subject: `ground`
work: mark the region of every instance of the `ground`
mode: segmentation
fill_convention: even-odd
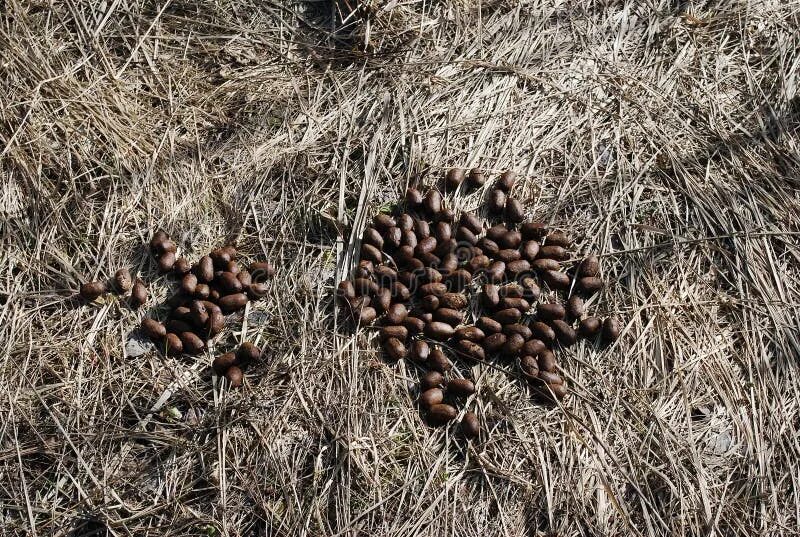
[[[256,2],[252,0],[65,2],[7,0],[0,8],[0,222],[0,527],[5,535],[796,535],[800,524],[800,390],[798,289],[800,3],[782,0],[653,1],[463,0],[370,1],[338,0]],[[483,421],[483,437],[468,445],[450,430],[425,427],[413,402],[418,370],[384,361],[369,330],[351,333],[336,318],[331,291],[353,266],[358,236],[375,211],[389,208],[410,183],[432,184],[451,166],[517,170],[522,178],[515,190],[530,216],[572,233],[580,253],[598,252],[608,286],[589,306],[594,313],[619,315],[624,327],[622,339],[605,350],[584,343],[558,355],[572,394],[560,405],[544,405],[503,368],[471,367],[480,393],[468,403]],[[269,294],[215,345],[223,350],[247,338],[266,349],[266,362],[248,371],[244,388],[227,392],[207,370],[212,355],[169,359],[137,340],[137,324],[169,295],[170,279],[156,275],[144,245],[158,227],[168,231],[192,260],[218,245],[235,241],[246,260],[269,258],[279,269]],[[112,294],[89,306],[71,298],[82,281],[110,276],[125,265],[150,282],[152,300],[141,312]],[[458,210],[479,207],[485,191],[450,198]]]

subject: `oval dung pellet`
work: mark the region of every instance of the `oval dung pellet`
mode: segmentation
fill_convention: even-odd
[[[237,366],[232,366],[226,371],[225,376],[231,388],[238,388],[242,386],[243,382],[244,375],[242,370]]]
[[[142,331],[149,339],[159,340],[165,337],[167,333],[165,326],[161,323],[151,318],[146,318],[142,321],[141,326]]]
[[[362,244],[368,244],[379,249],[383,248],[384,244],[384,239],[379,231],[372,227],[367,227],[364,231],[362,235]]]
[[[440,387],[444,385],[445,380],[442,374],[438,372],[434,371],[428,371],[420,380],[421,391],[427,390],[433,388]]]
[[[599,260],[597,256],[592,255],[583,259],[579,265],[577,271],[578,277],[594,277],[598,276],[600,267],[599,266]]]
[[[567,323],[562,320],[558,319],[551,322],[551,325],[554,330],[557,339],[561,345],[567,347],[575,344],[577,337],[575,330]]]
[[[532,323],[531,322],[530,327],[534,337],[546,343],[552,343],[555,338],[555,334],[552,328],[547,324],[541,321],[536,321]]]
[[[504,235],[499,238],[497,242],[501,248],[510,249],[517,249],[520,245],[522,241],[521,232],[514,230],[510,230],[512,231],[507,231]]]
[[[505,278],[505,272],[506,266],[504,262],[500,261],[494,261],[490,266],[485,269],[484,273],[488,281],[492,283],[498,283],[502,282]]]
[[[194,268],[194,272],[199,282],[204,283],[208,283],[212,281],[214,277],[214,271],[213,262],[210,256],[203,256],[198,261]]]
[[[436,221],[444,221],[449,223],[453,223],[455,217],[455,213],[451,208],[443,207],[434,217]]]
[[[519,223],[523,221],[525,216],[522,204],[516,199],[512,198],[508,198],[505,205],[504,214],[506,221],[514,223]]]
[[[275,273],[275,269],[271,263],[264,261],[256,262],[250,264],[248,268],[253,282],[260,283],[265,281],[274,277]],[[359,266],[363,265],[360,262]],[[366,266],[365,262],[363,266]]]
[[[567,396],[568,392],[566,385],[562,383],[560,384],[548,384],[548,386],[552,391],[554,396],[559,400],[563,399]]]
[[[544,342],[538,339],[528,339],[525,344],[521,350],[522,354],[537,356],[544,351],[548,349]]]
[[[446,387],[447,395],[451,395],[457,397],[467,397],[475,393],[476,389],[474,384],[470,379],[454,379],[449,381]]]
[[[427,362],[430,356],[430,347],[425,341],[417,340],[412,343],[411,348],[409,354],[410,359],[416,363],[423,364]]]
[[[165,253],[163,252],[167,250],[162,249],[162,245],[164,242],[169,240],[168,234],[162,230],[157,230],[151,238],[149,245],[152,252],[158,254]]]
[[[342,304],[346,304],[350,300],[356,298],[356,294],[355,287],[352,281],[348,280],[343,280],[338,284],[336,295]]]
[[[485,316],[481,316],[476,322],[476,326],[482,330],[486,334],[491,334],[501,332],[503,328],[503,326],[492,318]]]
[[[547,235],[545,239],[545,244],[548,245],[560,246],[564,248],[568,248],[571,244],[571,240],[567,234],[561,231],[553,231]]]
[[[584,309],[584,301],[580,297],[576,295],[572,295],[567,301],[566,306],[566,312],[569,318],[574,319],[578,319],[583,315]]]
[[[358,322],[362,325],[368,325],[375,321],[377,317],[377,313],[375,309],[371,306],[367,306],[360,309],[357,315]]]
[[[550,349],[545,349],[538,354],[537,359],[537,365],[540,371],[555,372],[557,364],[554,353]]]
[[[425,254],[431,254],[435,250],[438,243],[436,238],[433,236],[428,236],[421,239],[414,250],[414,256],[419,257]]]
[[[609,344],[615,341],[619,338],[621,331],[621,326],[618,320],[614,317],[608,317],[603,321],[602,330],[602,339],[605,344]]]
[[[500,296],[503,298],[522,298],[524,295],[524,289],[519,284],[511,283],[500,288]]]
[[[495,256],[496,260],[502,261],[507,264],[521,259],[521,254],[519,250],[515,249],[501,249]]]
[[[434,216],[442,210],[442,197],[440,193],[436,190],[429,190],[426,194],[423,200],[422,205],[425,212],[430,216]]]
[[[519,321],[522,315],[518,308],[508,308],[507,309],[501,310],[495,313],[493,318],[502,325],[515,323]]]
[[[403,326],[405,326],[408,330],[410,335],[416,335],[422,333],[425,327],[425,322],[421,319],[415,316],[408,315],[402,322]]]
[[[148,296],[148,292],[146,287],[142,281],[137,279],[132,288],[130,300],[132,307],[137,308],[146,303]]]
[[[422,407],[426,409],[430,409],[434,405],[442,403],[444,399],[444,394],[441,388],[431,388],[422,392],[419,397],[419,402]]]
[[[457,189],[459,185],[463,182],[466,176],[464,170],[460,168],[452,168],[447,171],[445,175],[445,183],[447,188],[451,191]]]
[[[437,241],[438,242],[444,242],[450,240],[453,236],[451,227],[449,223],[445,222],[439,222],[435,224],[433,234]]]
[[[451,338],[455,333],[454,328],[449,324],[442,322],[434,321],[427,324],[424,331],[426,336],[436,340],[442,341]]]
[[[567,290],[570,286],[570,276],[566,273],[555,270],[547,270],[542,275],[543,279],[551,289],[558,290]]]
[[[396,223],[397,227],[404,231],[412,231],[414,227],[414,220],[412,216],[406,213],[403,213],[396,217]]]
[[[397,303],[391,305],[387,311],[385,316],[385,320],[387,324],[394,325],[398,325],[403,323],[408,314],[408,311],[405,305],[401,303]]]
[[[429,422],[433,425],[444,425],[456,418],[457,414],[457,410],[450,405],[441,403],[432,406],[429,410],[428,414]]]
[[[385,244],[389,249],[394,249],[400,246],[402,239],[402,231],[398,226],[394,226],[386,230],[384,234]]]
[[[485,255],[478,255],[471,258],[468,263],[468,269],[473,272],[477,272],[482,270],[488,267],[491,263],[491,259]]]
[[[236,294],[231,294],[220,298],[218,304],[223,312],[228,313],[237,311],[245,307],[248,301],[248,296],[242,293],[238,293]]]
[[[192,331],[194,327],[189,323],[185,321],[177,319],[168,319],[165,325],[168,333],[169,331],[177,335],[183,332]]]
[[[496,224],[498,225],[493,226],[486,231],[486,237],[491,240],[499,244],[501,240],[509,231],[505,225],[501,224]]]
[[[440,306],[443,307],[458,310],[466,308],[469,303],[468,298],[464,294],[460,293],[447,293],[440,297]]]
[[[587,338],[594,338],[600,331],[602,324],[599,318],[593,317],[588,317],[580,322],[578,328],[578,334],[582,337]]]
[[[223,294],[230,294],[241,293],[243,289],[242,283],[241,282],[236,275],[230,272],[222,272],[216,279],[216,284]]]
[[[563,247],[559,246],[546,246],[541,246],[539,253],[539,258],[547,258],[552,259],[558,261],[563,261],[569,258],[569,254]]]
[[[107,287],[105,283],[100,281],[83,283],[80,287],[79,294],[84,300],[91,301],[95,300],[103,294],[107,292]]]
[[[506,325],[503,328],[503,333],[509,336],[513,334],[518,334],[522,336],[523,340],[528,340],[532,337],[532,333],[530,328],[522,324],[516,323],[512,324]]]
[[[488,256],[494,256],[498,254],[500,249],[499,245],[493,240],[487,237],[484,237],[478,240],[477,246],[482,250],[482,252]]]
[[[379,334],[380,340],[384,341],[393,338],[397,339],[401,341],[405,341],[408,337],[408,330],[405,326],[401,325],[391,325],[382,327]]]
[[[384,231],[392,227],[396,226],[396,222],[394,218],[387,214],[380,213],[375,215],[373,219],[373,226],[379,230]]]
[[[421,300],[421,305],[424,310],[428,312],[433,312],[439,308],[440,302],[439,298],[434,295],[425,295]]]
[[[195,290],[193,294],[193,297],[198,299],[203,300],[210,298],[212,294],[212,289],[206,284],[199,283],[195,286]]]
[[[196,327],[200,328],[204,327],[208,320],[209,314],[208,310],[203,301],[197,300],[193,300],[189,305],[189,314],[184,316]]]
[[[509,170],[503,171],[495,183],[495,187],[502,190],[506,192],[510,192],[515,184],[516,178],[516,172]]]
[[[560,265],[557,260],[546,258],[538,258],[532,262],[532,268],[540,272],[555,271],[559,271]]]
[[[475,342],[479,342],[485,338],[485,333],[479,328],[475,326],[462,326],[456,329],[456,338],[469,340]]]
[[[540,248],[540,244],[536,241],[532,240],[527,240],[520,246],[519,250],[522,258],[526,259],[530,262],[534,262],[537,257],[539,253]]]
[[[179,336],[185,352],[192,355],[198,354],[205,349],[205,342],[193,332],[190,331],[180,332]]]
[[[191,265],[187,259],[183,257],[179,257],[174,263],[173,270],[177,276],[183,276],[191,271]]]
[[[521,225],[521,233],[526,240],[540,240],[546,236],[548,229],[546,225],[540,222],[528,222]]]
[[[521,285],[523,289],[523,297],[530,302],[536,302],[541,295],[541,290],[535,278],[531,277],[523,277],[521,280]]]
[[[485,360],[485,350],[480,344],[467,340],[460,340],[456,343],[456,347],[460,355],[469,358],[482,361]]]
[[[448,372],[452,367],[452,365],[442,350],[436,347],[431,350],[427,365],[432,370],[443,374]]]
[[[510,357],[514,357],[518,355],[524,345],[525,340],[519,333],[513,333],[508,335],[505,343],[501,349],[501,353],[506,356]]]
[[[480,423],[478,417],[471,411],[465,413],[460,424],[460,433],[467,439],[473,439],[478,437],[480,433]]]
[[[116,290],[121,293],[125,293],[129,291],[133,284],[130,272],[128,269],[123,268],[116,271],[114,277],[114,282]]]
[[[360,253],[362,259],[368,260],[373,262],[379,265],[383,260],[383,256],[380,250],[374,246],[370,244],[362,243]]]
[[[472,274],[468,271],[464,269],[458,269],[449,274],[448,279],[447,279],[449,286],[452,291],[459,292],[463,291],[470,283],[472,279]]]
[[[180,355],[183,351],[183,345],[181,340],[177,334],[170,332],[165,337],[165,346],[167,354],[171,356]]]
[[[561,376],[556,373],[542,370],[540,370],[539,375],[539,379],[548,384],[563,384],[563,380]]]
[[[460,244],[466,243],[470,245],[477,245],[478,239],[474,232],[470,229],[464,226],[462,226],[457,229],[455,237],[456,241]]]
[[[483,346],[486,352],[492,353],[497,352],[504,346],[507,340],[507,336],[501,333],[495,333],[486,337],[483,341]]]
[[[531,270],[531,266],[528,261],[523,259],[518,259],[520,260],[513,261],[507,264],[507,271],[511,277],[516,277],[523,274],[528,272]]]
[[[175,265],[175,254],[172,252],[168,252],[158,258],[158,270],[163,274],[171,271]]]
[[[417,208],[422,204],[423,200],[423,196],[421,192],[417,189],[413,187],[408,187],[405,194],[405,199],[406,205],[410,208]]]
[[[523,298],[502,298],[500,302],[499,308],[502,309],[514,308],[518,310],[523,313],[527,312],[530,308],[529,302]]]
[[[244,366],[248,365],[259,360],[262,353],[260,348],[250,342],[243,342],[237,350],[236,353],[237,360]]]
[[[408,258],[414,255],[413,254],[414,249],[418,244],[418,239],[416,235],[413,231],[409,230],[403,230],[401,238],[401,247],[408,247],[408,252],[411,254],[405,253],[402,256]]]
[[[384,313],[388,310],[391,305],[391,292],[389,289],[381,288],[376,291],[372,300],[371,305],[376,308],[379,313]]]
[[[447,285],[440,282],[434,282],[425,284],[420,287],[420,296],[432,295],[438,298],[442,296],[449,292]]]
[[[490,192],[487,204],[489,212],[493,214],[500,214],[503,212],[506,202],[507,197],[505,192],[499,189],[495,189]]]
[[[524,355],[519,360],[520,368],[525,376],[530,379],[534,379],[538,377],[539,370],[537,361],[535,357],[528,355]]]
[[[400,360],[406,357],[406,347],[400,339],[394,338],[390,338],[383,342],[383,346],[386,352],[391,359],[396,360]]]
[[[547,321],[557,319],[563,319],[566,313],[564,307],[557,303],[549,303],[547,304],[539,304],[536,311],[537,317],[541,320]]]
[[[215,357],[212,363],[212,368],[216,374],[220,376],[224,375],[231,366],[238,365],[235,354],[233,352],[229,352]]]
[[[469,229],[473,234],[478,234],[482,232],[483,226],[481,219],[473,213],[466,212],[461,215],[459,222],[459,226]]]
[[[468,177],[469,183],[473,188],[476,188],[484,185],[486,180],[485,175],[481,169],[474,168],[470,170]]]
[[[489,308],[494,308],[498,306],[500,302],[499,290],[498,286],[491,283],[488,283],[483,285],[483,292],[481,298],[484,307]]]
[[[577,280],[576,285],[578,289],[582,292],[586,294],[591,294],[596,292],[603,288],[603,284],[602,280],[598,277],[582,277]]]

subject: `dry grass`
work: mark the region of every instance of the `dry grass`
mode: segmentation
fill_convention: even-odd
[[[174,1],[38,2],[8,0],[0,9],[0,124],[2,249],[0,259],[0,522],[3,535],[543,535],[796,535],[800,524],[799,243],[800,3],[792,0],[638,1],[381,0],[351,16],[327,2]],[[614,284],[591,304],[598,313],[617,312],[625,322],[624,337],[609,350],[581,344],[560,357],[574,395],[558,408],[538,405],[514,377],[490,368],[474,368],[481,395],[468,403],[483,416],[488,435],[469,447],[446,431],[422,426],[409,389],[419,372],[382,362],[369,333],[349,335],[336,325],[330,290],[352,264],[353,246],[365,220],[421,175],[432,182],[444,167],[479,164],[491,170],[513,167],[525,175],[516,192],[533,215],[576,233],[581,251],[603,253],[603,275]],[[280,271],[270,296],[248,312],[246,325],[220,340],[218,350],[246,338],[269,349],[270,361],[248,374],[246,388],[231,394],[212,384],[207,357],[166,360],[153,350],[130,357],[128,339],[141,317],[112,296],[98,305],[76,307],[69,297],[80,282],[128,266],[151,278],[153,266],[141,246],[157,226],[172,232],[192,258],[234,237],[248,258],[275,259]],[[453,200],[461,209],[479,206],[479,193]],[[157,299],[167,297],[167,281],[158,277],[152,286]]]

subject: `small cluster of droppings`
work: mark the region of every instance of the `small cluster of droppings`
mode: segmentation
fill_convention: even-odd
[[[79,296],[88,302],[92,302],[112,290],[116,294],[124,295],[130,292],[129,302],[133,308],[137,308],[144,304],[147,300],[148,296],[147,288],[141,279],[137,278],[134,282],[128,269],[123,268],[118,270],[110,281],[95,281],[83,283],[80,287],[79,292]]]
[[[177,291],[168,301],[170,308],[168,317],[164,322],[148,317],[141,322],[141,332],[159,345],[168,355],[175,356],[183,354],[198,355],[206,350],[208,341],[218,335],[226,327],[226,315],[242,310],[250,300],[257,300],[267,294],[268,286],[266,282],[274,276],[274,269],[269,262],[256,262],[243,269],[238,264],[236,247],[229,245],[216,249],[193,264],[184,257],[176,257],[177,246],[164,231],[157,231],[148,245],[161,273],[171,274],[180,279]],[[212,366],[215,372],[229,380],[232,387],[241,386],[243,376],[242,368],[258,358],[261,352],[250,343],[243,343],[236,353],[226,353],[216,358]],[[131,290],[131,302],[136,308],[147,302],[148,294],[144,284],[139,278],[133,285],[129,271],[122,269],[115,274],[112,286],[121,292]],[[95,300],[110,287],[105,282],[92,282],[81,285],[80,296],[89,301]]]
[[[245,342],[234,352],[228,352],[216,357],[212,363],[212,368],[218,376],[227,378],[232,388],[237,388],[241,386],[243,381],[243,370],[260,359],[261,355],[261,350],[250,342]]]
[[[524,206],[510,195],[517,176],[507,170],[491,186],[487,201],[487,213],[494,222],[489,226],[479,215],[465,211],[457,217],[436,188],[423,193],[413,187],[407,190],[403,210],[393,215],[377,214],[362,236],[360,260],[350,279],[341,282],[336,292],[344,312],[361,326],[380,321],[379,338],[389,359],[408,359],[428,371],[421,379],[419,403],[431,425],[443,425],[457,418],[456,403],[475,393],[474,381],[456,377],[445,351],[460,359],[483,361],[492,356],[513,360],[523,376],[545,396],[561,399],[568,393],[553,352],[559,346],[572,346],[579,337],[594,339],[599,335],[606,344],[618,338],[621,329],[615,317],[603,319],[585,316],[584,299],[603,288],[598,257],[592,255],[570,263],[572,241],[566,233],[537,222],[525,222]],[[464,182],[474,187],[485,184],[483,171],[450,169],[443,178],[447,189],[453,190]],[[479,420],[473,412],[466,412],[461,421],[461,432],[470,439],[480,434]]]

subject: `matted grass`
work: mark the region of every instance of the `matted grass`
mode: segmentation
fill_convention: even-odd
[[[2,245],[0,271],[0,529],[8,535],[674,535],[795,535],[800,524],[800,386],[798,357],[799,165],[800,2],[792,1],[380,1],[349,16],[344,2],[162,1],[57,2],[8,0],[0,10],[0,125]],[[601,253],[603,276],[612,284],[589,304],[592,313],[617,313],[625,324],[621,341],[606,350],[583,344],[558,355],[573,394],[559,407],[539,405],[514,376],[486,366],[471,369],[480,391],[467,405],[482,417],[486,435],[469,446],[447,431],[422,425],[410,390],[420,373],[407,364],[385,364],[368,330],[351,335],[336,322],[331,290],[352,265],[355,243],[367,218],[396,199],[411,180],[432,184],[448,166],[520,171],[516,193],[532,216],[573,233],[580,251]],[[166,360],[153,349],[134,357],[129,339],[142,317],[169,295],[167,278],[157,277],[142,245],[159,226],[172,234],[192,260],[225,241],[235,240],[248,260],[267,257],[279,267],[272,291],[215,345],[223,350],[246,338],[268,350],[268,362],[248,371],[245,388],[228,394],[211,380],[208,356]],[[70,297],[81,281],[110,276],[124,265],[153,280],[151,304],[136,313],[112,295],[94,305],[76,305]],[[452,197],[458,209],[479,207],[484,192]]]

